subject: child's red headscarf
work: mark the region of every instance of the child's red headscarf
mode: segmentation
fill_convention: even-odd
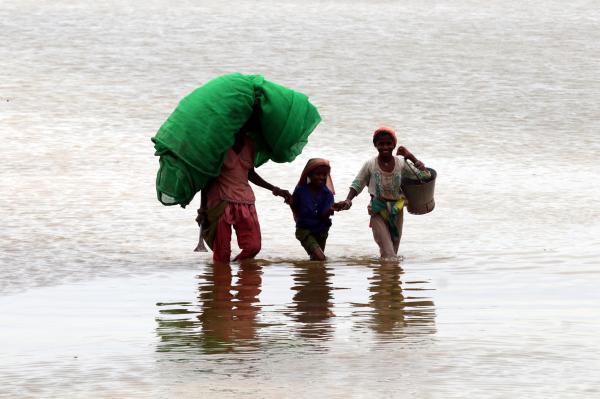
[[[396,133],[395,132],[392,128],[386,126],[382,126],[380,127],[374,131],[373,136],[373,142],[375,142],[378,136],[384,134],[385,134],[389,135],[392,139],[395,147],[397,143]]]
[[[328,160],[320,158],[313,158],[309,159],[304,169],[298,182],[298,186],[302,186],[308,184],[308,178],[309,174],[317,168],[321,166],[326,166],[330,171],[330,164]],[[330,173],[328,172],[327,176],[326,185],[329,190],[334,194],[335,194],[334,188]]]

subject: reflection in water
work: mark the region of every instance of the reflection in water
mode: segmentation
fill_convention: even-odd
[[[435,333],[435,318],[434,303],[427,297],[422,296],[418,293],[429,289],[421,287],[428,282],[421,281],[405,281],[405,288],[401,287],[402,283],[401,278],[403,271],[398,262],[382,262],[373,267],[373,275],[369,278],[370,282],[369,290],[372,294],[368,305],[354,305],[362,307],[366,306],[370,307],[370,319],[368,323],[372,330],[378,334],[384,336],[397,338],[401,337]]]
[[[201,303],[201,311],[193,311],[197,306],[188,302],[168,303],[159,303],[161,317],[157,318],[158,325],[157,332],[161,339],[158,351],[191,350],[199,348],[206,352],[226,352],[242,347],[249,349],[256,346],[256,316],[260,309],[258,296],[261,291],[261,266],[251,260],[240,264],[236,284],[232,284],[232,270],[230,266],[210,266],[205,274],[199,276],[199,299]],[[181,319],[181,315],[188,316]]]
[[[290,304],[288,296],[272,297],[276,287],[268,284],[263,288],[263,264],[252,260],[239,264],[237,273],[233,274],[230,266],[208,266],[205,272],[199,276],[197,301],[160,303],[157,332],[160,339],[157,351],[162,352],[198,352],[203,354],[253,351],[259,347],[265,350],[272,347],[287,348],[294,337],[310,340],[312,345],[315,341],[331,341],[335,333],[343,333],[346,322],[350,320],[360,329],[366,327],[384,340],[395,340],[435,333],[435,316],[433,300],[418,294],[427,290],[425,281],[411,281],[401,282],[402,270],[398,262],[360,261],[348,270],[348,263],[341,264],[304,261],[292,262],[293,268],[285,270],[291,273],[293,284],[290,288],[294,293]],[[334,297],[332,281],[336,268],[342,276],[350,270],[352,279],[368,279],[368,301],[363,290],[347,290],[338,298]],[[263,289],[269,293],[265,298],[274,298],[274,302],[260,304],[259,297]],[[372,270],[372,276],[366,277],[365,270]],[[338,317],[332,312],[336,305]]]
[[[333,328],[329,319],[334,315],[331,309],[333,305],[332,299],[330,278],[332,274],[326,264],[321,262],[296,262],[296,267],[293,273],[294,285],[291,289],[296,291],[291,306],[292,311],[291,316],[293,320],[301,323],[297,330],[298,334],[302,337],[307,338],[320,338],[325,339],[331,336]]]

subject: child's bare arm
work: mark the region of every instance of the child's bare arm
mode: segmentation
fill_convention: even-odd
[[[404,157],[405,159],[409,159],[419,170],[424,170],[426,169],[424,163],[416,158],[408,149],[402,146],[399,146],[397,150],[396,155]]]

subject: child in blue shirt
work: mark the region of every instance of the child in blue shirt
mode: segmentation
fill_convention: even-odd
[[[334,211],[339,209],[341,205],[334,202],[334,191],[330,173],[329,160],[314,158],[309,160],[292,195],[291,207],[296,221],[296,231],[295,235],[312,260],[322,261],[326,259],[324,252],[326,242],[331,224],[331,217]]]

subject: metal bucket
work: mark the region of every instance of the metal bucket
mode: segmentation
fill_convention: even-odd
[[[425,214],[430,212],[435,208],[434,193],[435,181],[438,173],[432,168],[427,168],[431,174],[430,178],[426,180],[414,180],[406,178],[402,178],[401,185],[407,201],[407,208],[409,213],[414,214]]]

